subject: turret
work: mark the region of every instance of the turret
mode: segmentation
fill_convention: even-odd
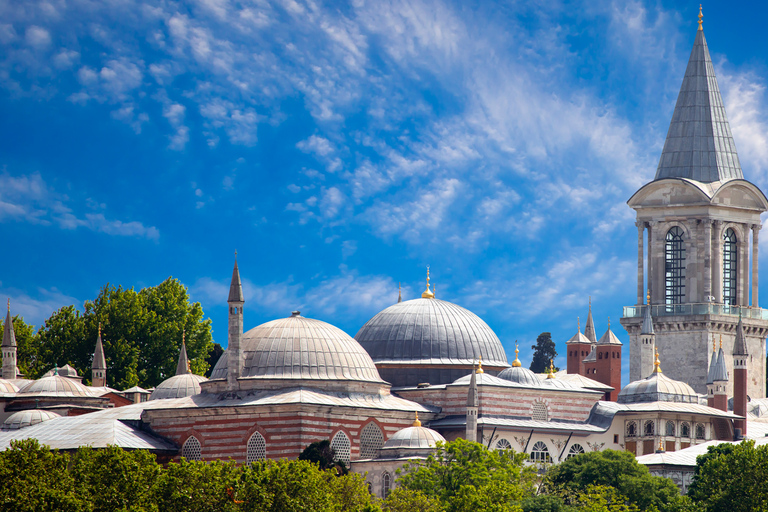
[[[581,333],[580,326],[580,320],[577,316],[577,325],[578,329],[576,334],[566,342],[568,352],[567,357],[567,365],[566,370],[568,374],[578,374],[583,376],[587,374],[584,361],[591,351],[593,342],[586,335]]]
[[[470,380],[470,383],[467,400],[466,415],[466,428],[465,439],[473,442],[477,442],[477,428],[479,405],[479,400],[476,377],[477,373],[482,373],[483,371],[481,365],[477,370],[473,369]]]
[[[596,358],[595,365],[596,372],[591,378],[615,389],[605,394],[605,400],[612,401],[616,401],[621,388],[622,345],[617,336],[611,331],[610,317],[608,320],[608,328],[595,345]]]
[[[191,373],[190,364],[187,354],[185,343],[185,333],[183,330],[182,335],[182,345],[181,347],[175,375],[182,375]]]
[[[8,299],[7,308],[2,344],[2,378],[7,380],[10,379],[16,379],[18,374],[17,363],[17,346],[13,322],[10,311],[10,299]]]
[[[740,315],[737,327],[733,353],[734,371],[734,384],[733,411],[736,415],[746,417],[748,397],[747,392],[747,383],[748,375],[747,368],[749,357],[741,315]],[[735,429],[740,429],[741,436],[746,436],[747,432],[747,423],[746,419],[733,421]]]
[[[725,361],[725,357],[722,345],[722,335],[720,338],[720,346],[712,377],[713,381],[713,407],[727,412],[727,395],[726,388],[728,380],[728,374]]]
[[[656,348],[656,337],[653,324],[652,314],[651,293],[649,288],[647,295],[647,302],[644,313],[640,336],[640,360],[642,371],[642,375],[649,375],[654,367],[654,355]]]
[[[229,311],[227,356],[228,369],[227,378],[228,390],[233,391],[239,389],[238,379],[241,375],[243,364],[240,344],[243,332],[243,309],[244,299],[238,265],[236,260],[234,265],[228,300]]]
[[[714,382],[713,377],[718,356],[715,336],[713,333],[712,340],[712,354],[709,366],[707,377],[707,405],[710,407],[714,407]]]
[[[101,387],[106,386],[106,372],[107,368],[104,353],[101,334],[101,323],[98,324],[98,332],[92,364],[92,386],[97,387]]]

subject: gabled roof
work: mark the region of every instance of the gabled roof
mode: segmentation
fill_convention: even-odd
[[[743,179],[743,175],[709,52],[703,30],[699,29],[697,32],[657,170],[655,180],[667,178],[687,178],[706,183],[736,179]]]

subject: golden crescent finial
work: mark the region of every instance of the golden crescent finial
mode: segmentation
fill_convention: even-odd
[[[662,373],[662,371],[660,367],[660,363],[658,350],[656,347],[655,351],[654,372],[655,373]]]
[[[415,419],[412,425],[414,427],[421,427],[421,422],[418,417],[418,411],[416,411],[415,414]]]
[[[183,328],[182,333],[182,342],[185,343],[185,328]]]
[[[10,298],[8,298],[7,301],[7,310],[10,311]]]
[[[702,22],[703,18],[702,10],[702,6],[700,3],[700,11],[698,17],[698,30],[703,30]]]
[[[608,318],[608,329],[610,330],[611,325],[610,318],[609,316]]]
[[[518,356],[519,352],[518,343],[516,339],[515,344],[516,348],[515,349],[515,355],[516,355],[515,359],[512,364],[513,367],[521,367],[521,361],[520,363]]]
[[[430,286],[429,282],[430,280],[430,276],[429,272],[430,268],[428,264],[427,269],[426,285],[426,289],[422,294],[422,298],[434,298],[435,295],[434,292],[430,291]]]

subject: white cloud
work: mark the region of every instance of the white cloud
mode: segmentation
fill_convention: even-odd
[[[0,297],[8,297],[11,301],[11,312],[13,316],[20,315],[26,323],[39,327],[48,318],[56,311],[62,307],[70,305],[80,306],[83,302],[62,292],[56,288],[32,288],[31,291],[23,291],[18,289],[5,287],[0,282]]]
[[[36,49],[41,50],[47,48],[51,42],[51,37],[49,32],[45,28],[33,25],[26,29],[25,34],[25,40],[28,45]]]

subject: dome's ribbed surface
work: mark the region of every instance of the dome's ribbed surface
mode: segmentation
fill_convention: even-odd
[[[18,392],[19,388],[13,383],[8,380],[0,379],[0,394],[14,394]]]
[[[19,397],[32,396],[79,397],[89,397],[94,396],[86,386],[73,379],[57,375],[47,376],[37,380],[29,382],[19,390]]]
[[[445,438],[437,432],[429,428],[418,426],[413,426],[402,429],[398,431],[384,443],[382,450],[398,450],[409,449],[418,450],[431,449],[435,448],[437,442],[445,442]]]
[[[287,318],[267,322],[244,333],[241,344],[245,357],[242,377],[273,379],[330,380],[348,380],[381,383],[382,380],[371,358],[359,343],[339,328],[325,322],[294,315]],[[225,353],[220,359],[212,373],[212,379],[227,378],[227,358]]]
[[[619,394],[617,400],[618,403],[630,403],[664,401],[669,402],[698,403],[698,396],[691,386],[683,382],[674,380],[659,372],[655,372],[645,379],[632,382],[623,388]]]
[[[501,342],[488,325],[475,314],[453,303],[436,299],[421,298],[395,304],[378,313],[361,328],[355,338],[371,356],[383,378],[396,386],[413,385],[423,382],[438,384],[450,383],[466,372],[481,359],[484,368],[499,370],[509,366]]]
[[[150,396],[149,400],[182,398],[195,395],[201,393],[200,383],[209,380],[202,376],[191,373],[176,375],[165,380],[157,386]]]
[[[58,413],[40,409],[32,409],[28,410],[19,411],[6,418],[3,424],[2,430],[15,430],[37,424],[60,416]]]
[[[498,374],[498,378],[519,384],[529,386],[540,386],[542,382],[536,375],[536,374],[527,368],[519,367],[511,367],[504,370]]]

